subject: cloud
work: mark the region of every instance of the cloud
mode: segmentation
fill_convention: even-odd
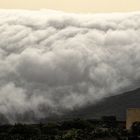
[[[19,121],[23,122],[31,122],[37,119],[48,117],[53,114],[62,114],[66,111],[70,111],[74,108],[79,108],[87,105],[88,104],[94,104],[106,97],[122,93],[129,90],[139,87],[140,79],[140,28],[140,12],[129,13],[99,14],[81,14],[67,13],[48,10],[33,11],[21,10],[0,10],[0,112],[12,123]]]

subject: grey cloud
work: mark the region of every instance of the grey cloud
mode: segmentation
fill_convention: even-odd
[[[94,104],[106,97],[118,94],[139,87],[140,77],[140,38],[140,13],[138,12],[133,13],[95,14],[78,14],[68,13],[46,10],[35,11],[17,10],[0,10],[0,111],[12,123],[19,121],[31,122],[35,119],[34,116],[38,119],[46,117],[52,114],[62,114],[66,111],[85,106],[89,103]],[[28,119],[23,120],[22,116],[29,113],[26,112],[31,112],[31,115],[28,115]]]

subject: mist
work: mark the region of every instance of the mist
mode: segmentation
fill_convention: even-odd
[[[60,11],[44,10],[33,11],[23,10],[0,10],[0,113],[5,116],[10,123],[21,122],[32,122],[37,119],[48,117],[53,115],[62,115],[76,108],[81,108],[86,106],[89,104],[95,104],[105,98],[125,92],[139,87],[140,83],[140,12],[124,13],[96,14],[83,14],[65,13]]]

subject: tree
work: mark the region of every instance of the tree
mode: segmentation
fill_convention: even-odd
[[[135,135],[140,135],[140,122],[134,122],[131,127],[132,134]]]

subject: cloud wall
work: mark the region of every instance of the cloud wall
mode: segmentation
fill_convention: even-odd
[[[0,10],[0,112],[6,117],[9,122],[13,123],[19,121],[30,122],[36,119],[47,117],[53,114],[60,115],[75,108],[80,108],[89,104],[94,104],[107,97],[122,93],[129,90],[139,87],[140,83],[140,12],[128,13],[96,14],[82,14],[66,13],[58,11],[44,10],[37,11],[13,10]]]

